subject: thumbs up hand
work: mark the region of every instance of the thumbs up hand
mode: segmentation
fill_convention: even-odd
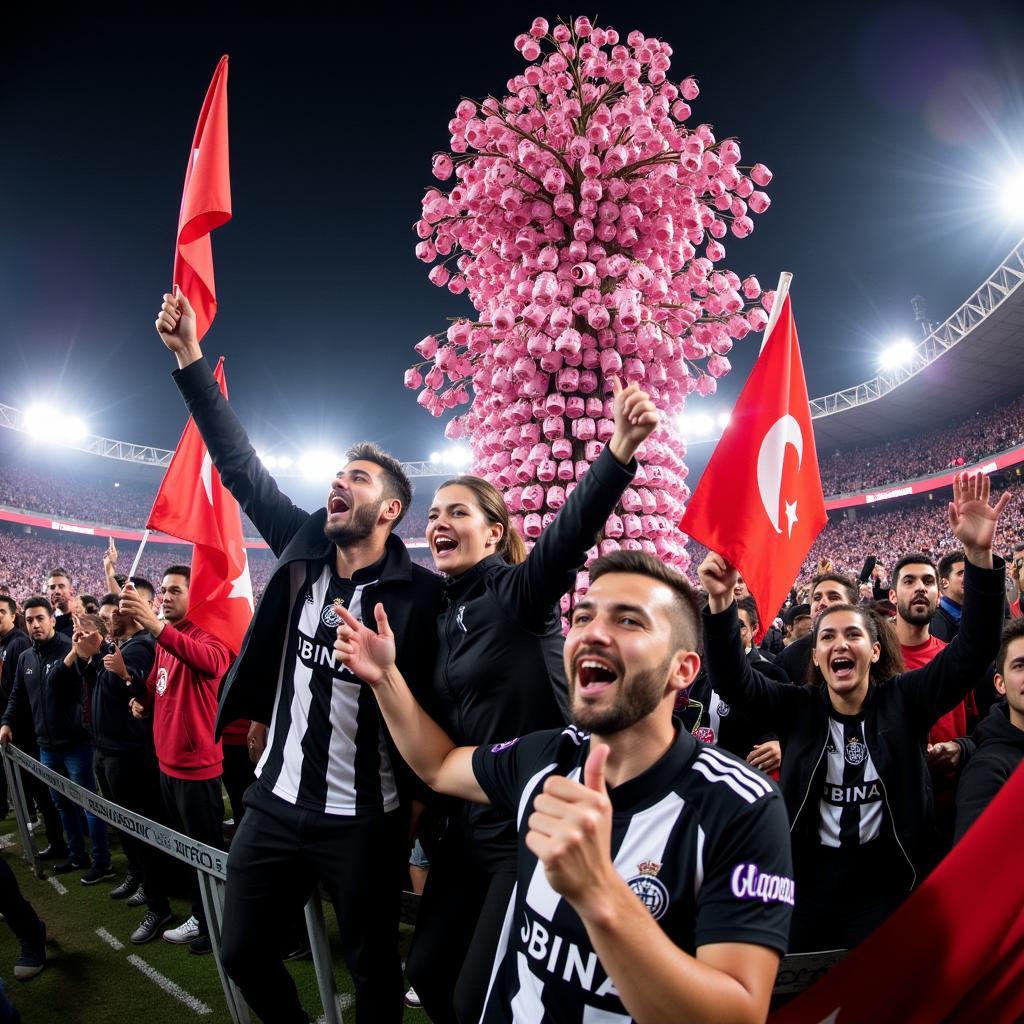
[[[529,818],[526,845],[543,863],[549,885],[570,902],[585,921],[612,884],[622,884],[611,859],[612,810],[605,781],[605,768],[610,750],[607,745],[602,744],[591,748],[584,770],[582,784],[560,776],[549,776],[541,793],[534,801],[533,812]]]

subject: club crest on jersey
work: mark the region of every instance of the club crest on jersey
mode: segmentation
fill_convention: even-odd
[[[723,700],[720,699],[716,710],[719,717],[726,717],[730,714],[731,708],[729,704]]]
[[[161,695],[166,691],[168,683],[168,673],[166,667],[160,667],[158,670],[155,688],[157,694]]]
[[[337,613],[336,607],[333,603],[324,606],[321,615],[321,619],[324,625],[331,629],[335,629],[340,625],[342,621],[341,617]]]
[[[849,738],[846,743],[845,752],[845,758],[848,763],[855,766],[860,765],[865,759],[867,755],[867,750],[866,746],[858,737],[854,736]]]
[[[699,726],[693,730],[693,737],[701,742],[714,745],[716,739],[715,732],[713,728],[706,726]]]
[[[627,880],[627,884],[638,897],[651,914],[655,920],[661,919],[667,909],[669,902],[669,896],[666,887],[656,876],[662,866],[659,862],[645,861],[637,865],[638,874]]]

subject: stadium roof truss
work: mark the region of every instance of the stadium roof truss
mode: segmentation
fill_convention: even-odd
[[[1017,340],[1016,346],[1004,346],[1003,358],[1012,359],[1011,384],[1019,386],[1021,379],[1020,345],[1024,340],[1017,321],[1004,306],[1018,307],[1024,292],[1024,239],[1022,239],[994,271],[951,316],[933,330],[916,346],[910,359],[902,365],[881,372],[871,380],[810,400],[816,435],[825,432],[823,420],[876,402],[916,378],[925,369],[973,334],[981,346],[987,322],[1001,318]],[[872,439],[855,432],[848,440],[859,444]],[[985,356],[990,357],[1000,350],[995,344],[985,345]],[[854,425],[850,416],[842,418],[843,430]],[[854,417],[857,426],[867,425],[867,421]],[[972,343],[972,356],[980,356]],[[889,423],[885,421],[886,433],[892,437],[888,430]],[[838,435],[827,440],[838,441]]]
[[[156,447],[140,445],[100,436],[87,434],[78,441],[64,440],[58,442],[63,446],[105,458],[160,468],[167,468],[175,451]],[[0,427],[28,433],[23,411],[11,406],[0,403]],[[402,463],[409,477],[425,477],[443,475],[450,471],[450,467],[441,467],[428,461]],[[284,471],[279,471],[279,475],[289,475]]]

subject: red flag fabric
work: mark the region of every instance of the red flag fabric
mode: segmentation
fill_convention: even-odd
[[[874,934],[807,991],[770,1017],[770,1024],[856,1024],[866,1021],[898,1021],[902,1024],[1008,1024],[1024,1020],[1024,875],[1018,859],[1024,842],[1024,768],[1022,764],[967,833],[923,884]]]
[[[149,529],[158,530],[193,544],[188,618],[220,639],[237,654],[253,613],[253,596],[238,504],[222,483],[194,421],[190,417],[162,482],[147,523]],[[227,398],[222,358],[213,373],[222,393]]]
[[[827,520],[820,480],[806,386],[790,298],[786,294],[778,318],[732,412],[731,418],[683,515],[680,528],[738,568],[757,605],[762,633],[778,612],[814,540]]]
[[[227,98],[228,57],[224,54],[217,65],[200,113],[188,159],[178,225],[173,272],[173,279],[188,299],[196,313],[198,339],[202,339],[216,315],[217,305],[210,232],[230,220],[232,215],[229,166]]]

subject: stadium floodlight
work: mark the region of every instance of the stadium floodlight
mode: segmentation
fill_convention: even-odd
[[[1007,176],[1000,191],[1002,209],[1007,218],[1014,222],[1024,219],[1024,168],[1018,167]]]
[[[455,445],[447,449],[442,452],[442,462],[447,465],[451,465],[460,468],[467,466],[472,460],[472,454],[468,447],[459,445]]]
[[[914,356],[917,347],[908,339],[900,339],[890,345],[881,352],[879,359],[880,370],[891,370],[910,363]]]
[[[433,451],[430,455],[430,462],[435,465],[440,463],[442,460],[442,456],[441,452],[437,451]]]
[[[302,455],[299,460],[299,467],[303,475],[308,479],[326,480],[336,473],[343,464],[343,459],[335,453],[323,450],[313,450]]]
[[[23,429],[31,437],[37,439],[46,439],[55,429],[56,417],[54,411],[48,406],[38,404],[32,406],[24,413],[23,422]]]
[[[731,418],[731,413],[727,412],[723,412],[718,414],[716,421],[719,428],[723,431],[728,425]]]
[[[74,442],[80,442],[86,438],[88,434],[88,428],[84,420],[76,416],[72,416],[66,418],[61,421],[60,430],[64,440]]]
[[[287,455],[283,455],[277,458],[277,466],[283,470],[291,469],[293,461],[291,457]]]

